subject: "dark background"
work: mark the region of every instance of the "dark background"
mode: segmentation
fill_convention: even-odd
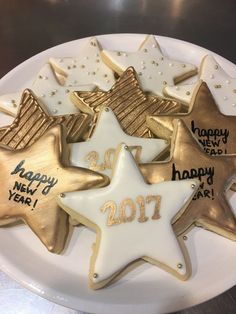
[[[0,0],[0,78],[18,64],[39,52],[61,43],[92,35],[115,33],[148,33],[177,38],[205,47],[236,63],[236,38],[235,34],[236,28],[236,0],[108,0]],[[178,312],[178,314],[209,314],[236,313],[236,286],[222,295],[210,301],[196,307]]]

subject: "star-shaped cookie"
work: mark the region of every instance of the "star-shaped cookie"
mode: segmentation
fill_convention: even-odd
[[[102,57],[104,62],[116,72],[120,75],[130,66],[134,67],[134,68],[138,74],[140,84],[143,90],[159,96],[163,98],[163,88],[167,85],[171,86],[197,73],[197,70],[195,66],[187,63],[169,59],[168,57],[164,56],[157,41],[153,35],[148,35],[143,42],[137,52],[110,51],[106,50],[102,50]]]
[[[199,79],[207,83],[208,87],[210,90],[220,111],[226,115],[236,115],[236,78],[230,77],[211,55],[208,55],[203,58],[200,68]],[[195,84],[179,86],[167,86],[164,88],[164,92],[167,96],[175,98],[189,105],[193,96],[195,90],[199,83],[195,83]]]
[[[183,243],[179,244],[171,226],[172,219],[178,212],[182,213],[196,191],[198,184],[195,180],[188,180],[176,182],[170,181],[151,185],[146,183],[134,159],[125,144],[120,144],[115,161],[113,174],[110,185],[100,190],[65,193],[58,197],[58,203],[72,218],[96,230],[97,238],[90,264],[90,272],[89,277],[90,285],[94,290],[108,284],[123,272],[124,268],[136,261],[142,259],[162,268],[182,280],[187,279],[191,272],[187,254],[183,247]]]
[[[136,160],[136,162],[141,163],[152,161],[159,155],[164,153],[164,151],[168,150],[169,146],[168,142],[164,140],[151,138],[141,138],[130,136],[123,132],[115,115],[107,106],[100,111],[97,124],[91,138],[84,142],[76,143],[70,145],[71,150],[70,159],[71,164],[75,166],[79,166],[104,173],[110,175],[112,168],[115,151],[119,143],[124,142],[129,146]]]
[[[98,86],[102,90],[108,91],[115,82],[114,74],[112,70],[102,61],[101,54],[101,49],[99,43],[95,37],[91,37],[83,48],[79,50],[75,57],[54,58],[50,58],[49,61],[54,70],[58,80],[61,85],[70,86],[83,85],[92,84]]]
[[[15,151],[0,146],[0,169],[1,174],[0,205],[0,220],[16,218],[23,220],[39,238],[49,251],[56,253],[60,253],[64,247],[68,232],[68,215],[58,207],[55,197],[63,191],[71,191],[103,186],[108,183],[108,178],[100,174],[86,169],[73,167],[67,167],[68,163],[68,149],[65,141],[65,137],[61,132],[62,126],[55,126],[46,132],[39,140],[29,147]]]
[[[91,117],[89,115],[81,113],[59,116],[50,116],[43,108],[43,104],[39,102],[31,90],[26,89],[23,93],[18,112],[16,117],[10,126],[2,128],[0,128],[0,143],[13,149],[20,149],[32,144],[50,128],[60,124],[65,127],[67,134],[67,142],[75,142],[81,139],[83,135],[87,130],[91,121]]]
[[[205,153],[203,149],[182,120],[175,120],[174,134],[172,138],[171,149],[171,157],[169,161],[161,163],[150,163],[140,165],[142,173],[147,181],[151,184],[165,180],[177,180],[198,178],[200,181],[200,187],[194,198],[182,215],[176,219],[173,225],[175,231],[177,235],[181,235],[194,225],[199,226],[235,241],[236,239],[236,220],[229,203],[226,198],[226,192],[232,183],[232,180],[236,178],[236,155],[226,156],[211,156]]]
[[[91,91],[95,89],[95,85],[78,85],[73,88],[69,87],[62,86],[58,83],[52,70],[50,64],[45,64],[41,69],[37,75],[31,87],[31,89],[34,93],[38,100],[42,102],[45,108],[49,114],[54,116],[61,115],[66,115],[71,114],[78,113],[78,109],[71,101],[69,95],[71,91],[76,90],[87,91]],[[1,110],[13,116],[16,116],[20,102],[22,92],[12,94],[4,95],[0,96],[0,110]]]
[[[182,104],[169,99],[163,99],[156,97],[148,97],[141,89],[135,74],[135,70],[131,67],[126,70],[116,82],[109,92],[104,92],[100,91],[94,92],[73,92],[71,95],[72,99],[77,106],[83,112],[95,115],[97,113],[105,106],[111,108],[116,116],[124,132],[132,136],[143,137],[152,137],[152,136],[146,124],[146,115],[170,114],[178,112],[182,109]]]
[[[213,155],[228,154],[232,154],[236,153],[236,116],[227,116],[222,114],[219,110],[210,91],[205,82],[200,81],[198,87],[196,88],[191,107],[188,113],[184,114],[175,114],[168,116],[164,115],[147,117],[147,123],[152,132],[158,137],[162,138],[169,139],[173,131],[173,125],[172,123],[174,119],[179,118],[183,119],[187,126],[192,132],[204,149],[206,153]]]

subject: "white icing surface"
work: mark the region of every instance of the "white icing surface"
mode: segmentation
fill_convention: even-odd
[[[1,95],[0,98],[0,111],[6,112],[7,113],[13,116],[15,116],[17,113],[18,108],[21,98],[21,92],[16,92],[16,93]]]
[[[138,75],[139,80],[141,85],[144,90],[163,97],[163,88],[167,85],[174,85],[174,79],[196,69],[194,65],[189,64],[185,62],[179,62],[175,60],[170,59],[162,54],[161,50],[154,36],[148,35],[144,41],[137,52],[111,51],[107,50],[103,50],[103,54],[108,60],[108,62],[111,62],[117,67],[124,71],[130,66],[134,67]]]
[[[199,79],[200,79],[206,82],[221,112],[226,115],[236,115],[236,78],[230,77],[211,55],[207,55],[207,56],[203,58],[200,70]],[[165,91],[168,95],[186,103],[190,103],[192,95],[194,91],[197,84],[193,84],[191,85],[179,86],[178,85],[179,89],[175,89],[175,87],[166,87]],[[191,92],[191,95],[186,95],[187,90]]]
[[[65,73],[66,80],[65,85],[68,86],[75,86],[79,84],[83,85],[86,84],[94,84],[103,90],[108,91],[112,86],[115,82],[113,71],[102,62],[99,44],[96,38],[92,36],[86,44],[78,56],[71,58],[68,57],[64,58],[50,58],[49,61],[53,67],[54,65]]]
[[[181,101],[189,105],[191,101],[192,97],[196,87],[199,85],[198,82],[194,84],[171,86],[169,86],[165,87],[163,91],[169,96],[176,99]]]
[[[71,102],[70,97],[70,92],[75,90],[86,91],[91,91],[95,89],[95,85],[80,85],[72,87],[68,87],[62,86],[58,83],[52,70],[50,64],[45,64],[41,69],[37,75],[35,80],[32,86],[30,87],[35,94],[37,98],[41,101],[43,106],[50,115],[63,115],[77,113],[79,112],[79,109]],[[6,111],[15,116],[17,112],[20,102],[21,96],[21,92],[17,93],[0,96],[0,109]],[[14,106],[12,101],[12,100],[14,100]]]
[[[146,184],[142,175],[132,156],[126,148],[124,143],[120,147],[120,152],[114,168],[114,172],[110,185],[104,188],[92,190],[65,193],[63,197],[59,197],[59,204],[71,209],[75,214],[71,216],[76,218],[76,213],[85,217],[99,227],[101,231],[101,239],[98,254],[92,272],[98,274],[97,278],[90,278],[95,284],[108,278],[131,262],[142,257],[147,256],[168,266],[176,273],[181,276],[186,273],[186,266],[184,258],[175,235],[171,226],[171,221],[173,217],[184,205],[192,196],[196,190],[197,184],[195,180],[173,181],[167,181],[152,185]],[[118,207],[124,199],[130,198],[135,202],[136,197],[140,195],[144,197],[151,195],[157,195],[161,196],[160,214],[161,218],[156,220],[151,219],[154,212],[154,202],[145,203],[147,221],[143,223],[138,222],[138,218],[140,214],[139,206],[136,203],[136,214],[133,221],[110,226],[107,225],[109,210],[102,212],[101,209],[105,202],[110,201],[114,201]],[[126,215],[130,216],[130,210],[126,206]],[[178,268],[177,264],[182,264],[182,268]],[[191,187],[194,183],[195,188]]]
[[[86,91],[92,91],[95,87],[95,85],[78,85],[73,87],[68,87],[62,86],[58,83],[52,70],[50,64],[45,64],[38,74],[32,86],[32,90],[36,95],[42,102],[46,108],[48,112],[52,115],[63,115],[77,113],[79,112],[79,109],[71,102],[70,97],[70,92],[75,90]]]
[[[148,139],[135,137],[127,135],[122,129],[114,113],[108,108],[104,108],[100,113],[96,127],[91,138],[85,142],[70,144],[71,151],[70,158],[72,165],[88,168],[101,172],[110,176],[111,174],[111,167],[106,167],[105,159],[109,150],[113,149],[109,164],[112,165],[115,150],[119,143],[124,142],[129,146],[141,146],[142,148],[139,162],[150,162],[162,152],[166,148],[168,144],[165,140],[157,139]],[[91,158],[89,162],[89,156],[94,156],[94,152],[98,153],[97,167],[91,166]],[[134,148],[132,152],[135,157],[138,150]]]

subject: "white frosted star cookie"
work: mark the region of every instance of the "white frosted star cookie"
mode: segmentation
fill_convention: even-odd
[[[69,58],[70,57],[62,58],[50,58],[49,61],[54,70],[57,77],[61,85],[70,86],[93,84],[97,86],[102,90],[106,91],[110,89],[115,82],[113,71],[102,61],[101,56],[101,50],[98,42],[96,38],[92,36],[77,56]]]
[[[232,115],[234,111],[236,112],[236,78],[230,77],[211,55],[208,55],[203,58],[200,68],[199,79],[206,82],[212,94],[219,109],[223,114],[228,115]],[[198,86],[198,82],[194,84],[185,85],[181,86],[166,86],[164,89],[164,94],[173,98],[175,98],[189,105],[191,101],[197,86]]]
[[[151,263],[167,271],[178,278],[184,280],[190,276],[191,270],[187,253],[174,234],[171,224],[172,219],[176,214],[180,215],[188,204],[198,187],[198,182],[194,180],[168,181],[151,185],[146,183],[132,155],[125,144],[120,144],[115,159],[113,176],[110,185],[100,189],[62,193],[58,198],[58,203],[72,218],[85,225],[91,227],[97,231],[97,239],[93,249],[93,254],[91,258],[89,279],[91,288],[96,289],[103,287],[122,274],[123,270],[132,263],[141,259]]]
[[[53,72],[49,64],[45,64],[41,69],[37,75],[36,78],[31,87],[34,93],[37,97],[42,103],[44,107],[50,115],[62,115],[78,113],[79,112],[78,108],[74,105],[70,99],[70,94],[76,87],[76,90],[91,91],[95,89],[95,85],[80,85],[73,87],[75,88],[61,86],[57,81]],[[4,95],[0,97],[0,110],[6,111],[9,114],[15,116],[17,113],[20,102],[21,97],[21,93],[15,93],[13,94]]]
[[[115,115],[108,107],[102,109],[99,115],[96,127],[91,138],[84,142],[71,144],[70,149],[71,150],[70,157],[70,161],[72,165],[92,169],[90,170],[98,171],[110,175],[113,167],[113,161],[116,148],[121,142],[125,142],[130,148],[137,162],[140,163],[150,162],[161,153],[167,150],[169,146],[167,141],[160,139],[148,138],[140,138],[127,135],[122,129]]]
[[[102,57],[105,63],[120,75],[130,66],[133,66],[138,74],[139,81],[144,91],[147,91],[162,97],[164,96],[162,91],[164,86],[169,85],[173,85],[197,73],[197,70],[195,66],[187,63],[169,59],[169,58],[163,55],[158,43],[153,35],[148,35],[137,52],[110,51],[106,50],[102,50]]]

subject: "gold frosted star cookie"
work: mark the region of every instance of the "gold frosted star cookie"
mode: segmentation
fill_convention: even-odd
[[[71,95],[72,99],[77,106],[83,112],[95,115],[100,111],[103,106],[108,107],[113,110],[124,132],[132,136],[143,137],[152,137],[152,136],[146,124],[146,115],[170,114],[175,113],[180,111],[182,107],[181,103],[171,100],[165,99],[161,99],[157,97],[148,97],[141,89],[135,74],[135,70],[131,67],[126,70],[116,82],[109,92],[104,92],[100,91],[94,92],[73,92]]]
[[[213,155],[228,154],[236,154],[236,116],[227,116],[222,114],[219,110],[209,89],[205,83],[200,81],[193,97],[193,100],[189,112],[185,114],[177,114],[147,117],[147,123],[152,132],[158,137],[168,139],[171,137],[173,130],[173,120],[180,117],[186,124],[196,138],[203,147],[206,153]]]
[[[92,84],[98,86],[102,90],[109,90],[110,88],[115,82],[113,71],[102,61],[101,56],[101,49],[99,43],[95,37],[91,37],[87,42],[83,48],[76,53],[75,57],[67,58],[50,58],[49,61],[54,70],[56,76],[61,85],[70,86],[83,85]]]
[[[195,66],[187,63],[169,59],[168,57],[164,56],[157,41],[153,35],[148,35],[143,42],[137,52],[110,51],[106,50],[102,50],[102,57],[104,62],[116,72],[120,75],[130,66],[134,67],[134,68],[138,74],[140,84],[143,90],[164,98],[163,89],[166,85],[172,86],[181,81],[196,74],[197,70]]]
[[[123,272],[126,267],[142,259],[163,269],[180,279],[185,280],[191,275],[191,269],[187,253],[184,249],[184,244],[178,241],[171,226],[172,218],[178,213],[182,213],[196,191],[198,184],[196,180],[187,180],[179,182],[169,181],[151,185],[146,183],[136,163],[125,144],[120,144],[115,161],[114,170],[110,185],[99,190],[64,193],[58,197],[58,204],[74,219],[96,230],[97,234],[97,239],[93,249],[93,254],[90,261],[89,281],[91,288],[98,289],[108,284]]]
[[[70,161],[72,165],[79,166],[104,173],[110,175],[112,168],[115,151],[119,143],[124,142],[130,147],[137,163],[153,161],[158,155],[162,154],[167,150],[169,150],[169,143],[165,140],[150,138],[141,138],[130,136],[123,132],[112,110],[107,107],[100,110],[96,126],[91,138],[84,142],[75,143],[70,145]]]
[[[211,92],[218,107],[221,113],[225,115],[236,115],[236,79],[229,76],[214,58],[213,56],[207,55],[202,60],[200,68],[199,79],[207,83],[208,87]],[[196,82],[195,84],[179,86],[166,86],[164,89],[164,94],[170,97],[176,98],[176,99],[189,105],[194,94],[194,92],[198,85]]]
[[[23,93],[17,116],[11,125],[0,129],[0,143],[13,149],[20,149],[32,144],[50,128],[60,124],[64,126],[66,130],[68,142],[75,142],[81,139],[83,135],[87,130],[91,121],[91,117],[86,114],[80,113],[61,116],[49,116],[30,89],[26,89]]]
[[[32,230],[46,247],[50,251],[56,253],[60,253],[64,247],[68,232],[68,217],[66,213],[58,207],[55,197],[63,191],[71,191],[103,186],[108,183],[107,177],[92,171],[86,169],[73,167],[67,167],[68,163],[68,150],[64,135],[61,135],[61,126],[55,126],[46,132],[39,140],[29,147],[15,151],[0,146],[0,178],[1,182],[0,197],[0,220],[16,218],[24,221]]]
[[[158,163],[149,163],[140,165],[142,173],[147,181],[151,184],[165,180],[179,180],[196,178],[200,180],[200,186],[193,200],[182,215],[176,219],[173,225],[175,231],[177,235],[183,234],[190,228],[194,226],[200,226],[208,230],[235,241],[236,239],[236,220],[225,194],[236,177],[236,155],[226,156],[211,156],[205,153],[203,149],[182,120],[175,120],[175,125],[171,145],[171,157],[168,162]]]

